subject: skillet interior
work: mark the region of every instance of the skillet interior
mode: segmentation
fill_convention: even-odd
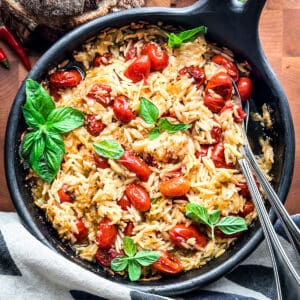
[[[272,144],[276,155],[276,160],[272,172],[274,176],[274,185],[280,198],[284,201],[289,189],[293,172],[295,146],[293,125],[286,97],[277,79],[265,58],[260,45],[257,32],[259,17],[265,1],[250,0],[244,5],[236,0],[227,1],[205,0],[183,9],[147,8],[130,10],[106,16],[84,25],[67,35],[46,52],[33,68],[27,77],[40,81],[45,77],[49,69],[56,65],[89,37],[93,36],[102,29],[111,26],[117,27],[133,21],[144,20],[155,23],[161,21],[182,26],[188,28],[205,24],[209,29],[208,39],[230,48],[235,54],[248,60],[253,68],[254,91],[253,96],[252,109],[259,108],[265,101],[273,108],[273,129],[267,133],[273,140]],[[48,246],[56,250],[72,261],[110,280],[144,290],[162,294],[172,295],[182,293],[207,284],[217,279],[236,267],[238,263],[251,253],[262,239],[262,232],[257,221],[249,230],[248,233],[244,235],[219,258],[211,261],[199,270],[193,270],[174,277],[166,277],[158,281],[143,283],[132,283],[118,276],[111,278],[97,265],[82,261],[74,256],[73,252],[69,245],[60,241],[56,232],[47,221],[42,211],[35,206],[30,194],[30,188],[25,180],[26,173],[20,163],[18,152],[20,137],[26,126],[21,114],[21,107],[24,102],[24,83],[18,93],[12,108],[7,126],[5,152],[6,175],[9,188],[14,204],[25,225],[35,236]],[[261,131],[252,124],[249,134],[249,138],[254,146],[257,145],[257,135]],[[275,221],[275,216],[271,213],[272,220]]]

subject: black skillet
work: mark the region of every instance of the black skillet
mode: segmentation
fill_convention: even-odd
[[[293,125],[288,103],[282,88],[265,57],[258,38],[258,21],[266,0],[249,0],[244,4],[237,0],[202,0],[189,7],[181,9],[155,8],[147,8],[128,10],[102,17],[86,24],[69,33],[48,50],[34,66],[28,77],[40,81],[46,77],[48,71],[62,61],[73,49],[77,48],[87,39],[95,35],[102,29],[113,26],[117,27],[133,21],[144,20],[152,22],[162,21],[166,24],[180,25],[187,29],[204,24],[208,27],[208,39],[216,42],[233,50],[237,57],[247,59],[253,69],[252,77],[254,84],[253,102],[251,106],[253,110],[259,109],[265,101],[272,109],[273,129],[264,134],[271,136],[276,160],[272,171],[274,178],[273,184],[280,198],[285,201],[291,183],[293,171],[295,146]],[[33,203],[29,187],[25,180],[26,173],[20,163],[18,152],[21,134],[26,127],[21,112],[21,107],[24,102],[24,82],[17,95],[11,110],[7,126],[5,150],[5,159],[6,175],[10,193],[17,211],[27,228],[40,240],[46,245],[62,254],[70,260],[99,275],[113,281],[146,291],[163,294],[172,295],[186,292],[214,281],[233,269],[255,249],[263,238],[258,221],[231,247],[220,257],[213,260],[199,270],[194,270],[175,276],[168,276],[158,281],[139,283],[132,283],[125,279],[117,276],[112,278],[96,264],[84,262],[74,256],[73,252],[69,245],[60,241],[55,231],[47,221],[43,212],[38,209]],[[263,133],[253,123],[248,135],[255,149],[258,145],[256,136]],[[275,221],[275,216],[271,212],[271,219]]]

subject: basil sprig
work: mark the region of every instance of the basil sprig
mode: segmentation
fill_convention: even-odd
[[[148,266],[150,265],[159,259],[161,255],[160,252],[147,250],[143,251],[137,251],[136,246],[131,238],[127,236],[123,238],[123,245],[124,251],[126,255],[115,258],[111,261],[111,269],[115,271],[124,271],[127,267],[128,271],[129,279],[132,281],[136,281],[140,278],[142,270],[142,266]]]
[[[99,142],[94,143],[93,146],[94,149],[97,154],[103,157],[111,159],[117,159],[121,158],[124,153],[124,150],[120,144],[112,140],[107,139]]]
[[[83,125],[84,119],[84,114],[78,110],[68,107],[55,108],[55,104],[50,96],[45,89],[34,80],[28,79],[26,82],[26,101],[22,109],[23,115],[29,128],[21,144],[20,153],[25,162],[29,164],[35,172],[38,175],[45,181],[49,183],[54,179],[60,167],[65,148],[61,133],[65,133]]]
[[[209,226],[211,229],[212,239],[214,239],[214,227],[216,226],[224,233],[228,235],[247,230],[247,225],[245,219],[241,217],[234,216],[230,216],[220,219],[220,210],[213,210],[209,211],[203,206],[199,205],[195,203],[188,203],[186,206],[186,216],[197,222],[199,222]]]
[[[140,102],[139,113],[141,117],[142,117],[147,124],[156,125],[158,126],[153,128],[150,131],[148,136],[150,140],[153,140],[157,138],[161,133],[164,130],[171,134],[180,131],[189,129],[192,125],[190,124],[185,124],[181,123],[177,124],[173,124],[166,118],[162,118],[157,122],[159,114],[159,111],[157,107],[149,100],[145,98],[141,98]]]
[[[195,28],[178,33],[180,34],[170,33],[170,34],[164,31],[163,32],[168,38],[168,46],[173,48],[181,46],[182,43],[185,43],[190,41],[199,33],[207,33],[207,27],[205,26],[200,26]]]

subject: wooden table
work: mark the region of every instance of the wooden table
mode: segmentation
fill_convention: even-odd
[[[265,53],[281,82],[287,95],[293,116],[296,135],[296,154],[294,178],[286,204],[290,213],[300,213],[300,201],[297,202],[297,195],[300,191],[300,108],[299,100],[300,90],[300,0],[268,0],[261,17],[259,29],[260,31],[260,36]],[[0,68],[0,81],[1,85],[0,92],[0,185],[0,211],[10,211],[14,210],[7,188],[4,171],[3,156],[5,134],[5,130],[8,114],[15,95],[22,81],[25,77],[27,73],[16,56],[0,41],[0,45],[6,52],[11,63],[11,67],[9,71]],[[195,2],[195,0],[146,0],[147,6],[186,6]],[[31,57],[33,63],[37,57]]]

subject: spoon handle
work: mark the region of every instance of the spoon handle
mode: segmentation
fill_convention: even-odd
[[[271,256],[277,290],[277,299],[283,299],[296,300],[300,299],[300,278],[286,254],[279,240],[270,220],[262,198],[256,184],[246,159],[242,159],[238,161],[248,184],[251,196],[257,210],[258,216],[267,242]]]

